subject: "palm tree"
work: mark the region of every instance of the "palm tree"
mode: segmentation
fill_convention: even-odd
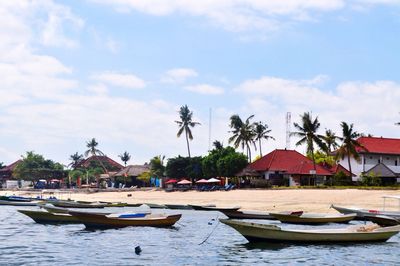
[[[118,155],[120,157],[121,161],[123,161],[125,166],[125,168],[127,163],[131,158],[130,154],[126,151],[122,154]]]
[[[322,150],[326,150],[326,147],[322,140],[322,136],[317,134],[320,124],[318,120],[318,117],[313,120],[311,114],[307,112],[300,116],[302,121],[301,125],[294,123],[294,127],[299,131],[295,132],[292,132],[291,135],[297,136],[301,138],[295,145],[298,146],[303,144],[307,144],[307,153],[311,155],[313,163],[313,169],[315,174],[316,170],[316,166],[314,152],[314,143],[318,145]],[[311,185],[311,177],[309,180],[309,185]]]
[[[269,135],[268,134],[272,131],[269,129],[267,124],[263,124],[260,120],[260,122],[256,122],[254,125],[256,126],[254,128],[256,136],[255,137],[255,141],[259,140],[258,141],[259,143],[260,157],[262,157],[262,153],[261,140],[263,139],[267,139],[265,140],[271,139],[275,140],[275,138]]]
[[[106,173],[108,172],[106,168],[102,162],[98,157],[99,156],[103,156],[105,155],[101,150],[97,149],[98,143],[95,138],[92,138],[92,139],[86,142],[86,146],[88,149],[89,150],[85,151],[85,155],[87,158],[89,154],[95,157],[98,161],[101,166],[104,170],[105,174]]]
[[[217,140],[216,139],[213,143],[214,148],[217,150],[222,150],[223,148],[223,143]]]
[[[76,169],[78,165],[82,162],[84,157],[83,156],[83,155],[78,153],[77,151],[76,153],[72,154],[69,159],[71,160],[71,163],[67,166],[73,167],[71,168]]]
[[[251,144],[253,144],[256,150],[256,145],[255,140],[256,134],[254,128],[254,123],[250,123],[250,120],[255,116],[253,115],[250,116],[243,122],[239,115],[232,115],[230,118],[230,127],[234,130],[230,131],[234,135],[229,138],[229,143],[233,143],[235,148],[242,147],[242,150],[244,150],[246,146],[247,157],[249,162],[251,161]]]
[[[179,115],[181,120],[179,121],[174,121],[178,124],[179,128],[177,135],[179,138],[184,131],[187,143],[188,155],[190,159],[190,154],[189,139],[192,140],[193,136],[190,128],[192,128],[196,126],[197,125],[201,125],[199,124],[201,123],[192,121],[192,118],[193,112],[189,110],[188,106],[186,105],[180,107]]]
[[[332,149],[335,149],[339,147],[339,145],[337,142],[337,141],[339,138],[332,130],[328,129],[326,129],[325,134],[325,136],[322,136],[323,141],[325,142],[326,148],[326,154],[329,155],[332,151]]]
[[[352,157],[357,160],[359,159],[359,153],[357,150],[357,148],[367,151],[367,149],[360,143],[356,140],[357,138],[361,136],[361,134],[353,130],[353,124],[348,125],[346,122],[341,122],[342,132],[342,137],[338,138],[342,141],[342,145],[339,148],[337,153],[337,157],[342,159],[346,156],[347,156],[348,164],[350,175],[351,178],[352,176],[352,171],[350,157]]]

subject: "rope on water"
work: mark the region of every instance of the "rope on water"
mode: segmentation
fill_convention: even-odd
[[[186,227],[186,225],[179,222],[176,222],[176,224],[178,224],[183,227]]]
[[[197,245],[201,245],[205,243],[213,233],[219,224],[219,220],[218,217],[219,217],[218,215],[216,219],[217,221],[217,222],[215,226],[206,238],[200,243]]]

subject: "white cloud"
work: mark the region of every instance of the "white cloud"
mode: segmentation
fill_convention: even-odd
[[[80,18],[71,13],[70,8],[47,1],[45,2],[40,2],[37,8],[47,8],[48,10],[47,18],[43,21],[41,21],[42,27],[41,37],[40,39],[42,44],[49,46],[64,47],[73,48],[78,46],[78,42],[71,38],[67,37],[65,31],[67,30],[74,31],[79,30],[84,26],[84,21]]]
[[[245,81],[236,88],[236,92],[244,94],[247,99],[242,108],[248,113],[255,113],[257,117],[265,117],[267,121],[271,121],[272,128],[281,128],[280,135],[275,138],[280,139],[281,147],[284,147],[284,116],[286,111],[292,111],[292,121],[297,121],[302,113],[311,111],[315,116],[319,116],[321,124],[321,129],[330,128],[341,134],[339,126],[341,121],[355,124],[356,131],[379,136],[396,137],[394,122],[400,121],[398,103],[400,99],[400,84],[390,81],[363,82],[351,81],[338,84],[335,88],[328,90],[320,88],[319,83],[315,83],[315,79],[309,80],[289,80],[273,77],[263,77],[257,80],[251,80]]]
[[[114,54],[116,54],[119,50],[119,46],[118,42],[117,42],[113,39],[109,37],[110,38],[107,38],[106,44],[105,44],[108,50],[112,52]]]
[[[21,0],[14,1],[0,1],[0,34],[2,38],[2,43],[0,47],[8,46],[12,44],[29,46],[38,43],[47,46],[71,47],[75,47],[79,44],[72,36],[79,32],[85,22],[80,18],[72,13],[69,8],[63,5],[57,4],[50,0],[39,0],[35,1]]]
[[[109,71],[110,72],[105,72],[97,74],[91,75],[91,79],[98,81],[104,82],[110,85],[114,86],[127,88],[136,89],[144,88],[146,86],[145,81],[144,81],[138,77],[132,74],[127,74]]]
[[[106,95],[108,93],[108,89],[106,85],[99,83],[101,84],[96,84],[88,86],[87,90],[92,93],[100,95]]]
[[[189,78],[196,77],[199,75],[198,74],[195,70],[187,68],[174,68],[176,69],[171,69],[167,71],[164,75],[161,80],[161,82],[167,83],[178,84],[183,83]]]
[[[133,10],[156,16],[165,16],[173,14],[181,14],[199,17],[205,17],[212,23],[218,26],[231,31],[264,30],[272,31],[280,28],[282,24],[285,24],[284,19],[289,20],[309,20],[316,13],[320,13],[338,10],[345,6],[345,0],[304,0],[300,1],[286,0],[267,1],[263,0],[223,0],[219,1],[209,0],[185,0],[187,1],[173,0],[168,1],[162,0],[149,0],[145,1],[137,0],[121,0],[117,1],[109,0],[91,0],[92,2],[111,6],[117,11],[126,13]]]
[[[224,93],[224,89],[220,87],[210,85],[206,84],[198,84],[200,85],[196,85],[188,86],[184,87],[184,89],[190,91],[201,94],[212,95],[217,95],[222,94]]]

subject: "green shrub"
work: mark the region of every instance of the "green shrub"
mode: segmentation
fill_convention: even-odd
[[[366,186],[380,186],[381,184],[381,180],[379,176],[372,172],[372,173],[366,175],[362,175],[361,177],[360,184]]]
[[[353,183],[350,176],[347,176],[343,171],[339,171],[339,172],[335,174],[332,178],[331,182],[328,182],[327,185],[338,186],[348,186],[353,184]]]

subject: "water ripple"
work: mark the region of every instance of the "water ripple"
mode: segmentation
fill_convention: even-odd
[[[98,230],[86,230],[83,225],[43,225],[34,223],[31,219],[16,212],[17,208],[11,207],[1,208],[0,215],[0,265],[55,265],[59,264],[66,265],[217,265],[253,265],[258,264],[289,265],[369,265],[373,264],[384,265],[397,265],[400,260],[400,236],[396,236],[386,243],[367,244],[321,245],[259,244],[249,243],[237,232],[222,224],[216,224],[217,213],[209,212],[182,211],[183,215],[182,219],[172,228],[131,227],[120,229]],[[135,248],[138,244],[142,250],[140,255],[135,254]],[[199,245],[212,231],[216,225],[215,230],[204,244]],[[294,229],[300,226],[287,226]],[[332,225],[336,227],[343,225]]]

